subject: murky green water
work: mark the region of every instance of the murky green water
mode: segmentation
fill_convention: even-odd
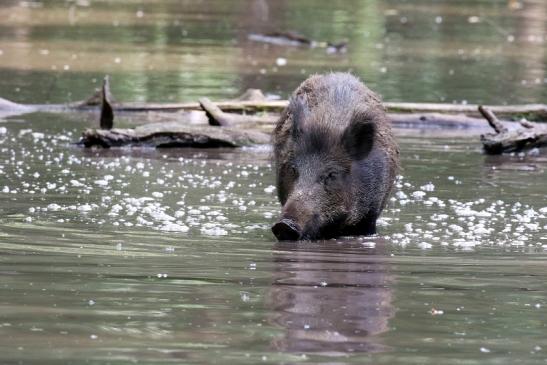
[[[440,364],[542,364],[547,362],[547,173],[546,155],[490,157],[482,155],[476,136],[452,140],[398,130],[404,170],[392,202],[382,218],[379,237],[278,245],[268,229],[278,213],[268,148],[244,150],[84,150],[71,145],[84,128],[96,123],[94,115],[33,114],[0,119],[0,364],[114,363],[249,364]],[[250,86],[284,97],[310,72],[352,69],[389,100],[480,102],[538,102],[545,99],[545,6],[542,1],[509,2],[367,1],[116,1],[49,1],[44,3],[5,1],[0,5],[0,95],[21,102],[59,102],[87,97],[105,73],[113,75],[113,90],[120,100],[190,100],[200,96],[231,98]],[[320,40],[349,39],[348,54],[328,55],[324,51],[267,47],[247,40],[247,32],[294,29]],[[277,66],[278,57],[287,59],[286,66]]]

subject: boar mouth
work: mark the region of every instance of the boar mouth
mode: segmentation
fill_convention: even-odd
[[[311,224],[307,224],[305,229],[302,229],[293,219],[287,218],[283,218],[272,227],[272,231],[273,233],[279,241],[294,241],[303,240],[308,241],[334,238],[338,236],[336,233],[340,231],[341,223],[344,221],[345,215],[341,215],[328,224],[324,225],[323,227],[317,222],[318,216],[314,214],[314,222]]]
[[[295,241],[301,238],[301,230],[299,226],[294,221],[290,219],[284,218],[272,227],[272,231],[279,241]]]

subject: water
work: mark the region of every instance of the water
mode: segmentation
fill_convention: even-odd
[[[402,178],[380,224],[380,236],[297,244],[277,244],[269,230],[278,213],[268,148],[240,150],[84,150],[72,145],[83,129],[96,124],[96,115],[35,113],[0,120],[0,364],[116,363],[255,364],[325,363],[330,364],[451,364],[546,363],[547,190],[546,155],[488,157],[481,154],[477,136],[454,139],[397,131],[402,151]],[[105,73],[113,74],[113,90],[119,100],[190,100],[204,95],[216,98],[234,97],[250,86],[284,97],[310,72],[352,68],[387,100],[497,102],[538,102],[545,98],[544,26],[546,9],[542,2],[523,2],[518,10],[501,1],[472,3],[371,1],[317,2],[209,1],[88,2],[49,1],[45,3],[6,1],[0,7],[0,95],[19,102],[61,102],[86,98]],[[267,31],[271,28],[293,28],[318,40],[349,39],[348,54],[327,55],[324,51],[267,47],[246,40],[248,31]],[[125,115],[120,124],[134,126],[138,118]],[[320,28],[303,19],[323,19]],[[287,58],[287,66],[277,66],[276,59]],[[252,17],[240,14],[244,8],[254,12]]]

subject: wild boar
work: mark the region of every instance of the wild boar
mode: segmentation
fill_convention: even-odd
[[[391,126],[379,97],[355,77],[347,72],[312,76],[302,83],[292,95],[289,105],[282,114],[273,132],[274,158],[278,199],[282,205],[281,219],[271,228],[278,240],[306,240],[325,239],[349,235],[370,235],[376,233],[376,221],[387,203],[398,169],[398,148],[391,131]]]

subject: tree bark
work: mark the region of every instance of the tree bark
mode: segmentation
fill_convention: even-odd
[[[241,130],[228,127],[200,126],[189,126],[174,122],[152,123],[130,129],[89,129],[84,132],[79,144],[88,147],[98,146],[106,148],[123,146],[164,148],[165,147],[183,147],[206,148],[227,147],[231,148],[266,144],[270,142],[270,138],[268,134],[256,131]]]
[[[497,154],[515,152],[519,152],[536,148],[547,146],[547,125],[532,123],[525,121],[521,122],[520,128],[510,130],[501,124],[493,112],[487,108],[480,106],[479,110],[487,120],[491,127],[494,129],[495,133],[485,134],[481,135],[481,140],[484,149],[487,154]]]

